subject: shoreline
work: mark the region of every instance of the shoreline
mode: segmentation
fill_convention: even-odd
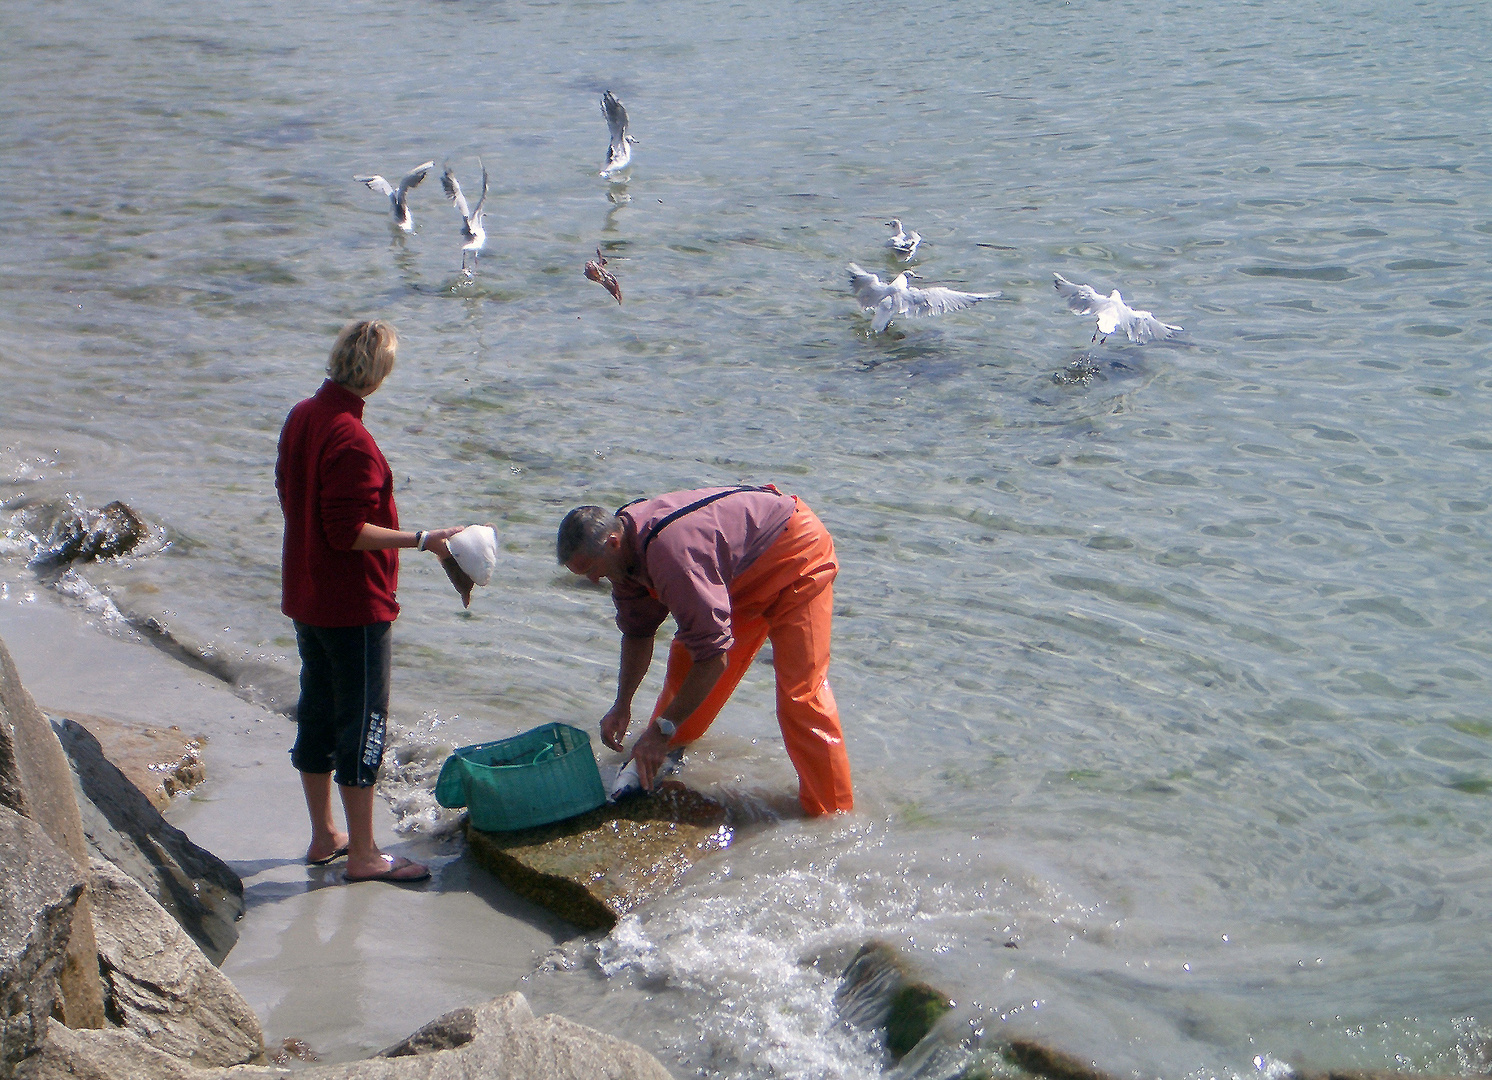
[[[288,1039],[300,1040],[328,1063],[362,1058],[392,1045],[437,1016],[517,990],[547,952],[578,933],[566,923],[515,895],[465,858],[460,837],[436,839],[395,835],[393,813],[384,803],[376,813],[378,842],[387,850],[429,863],[433,878],[423,885],[343,884],[341,864],[309,868],[302,862],[309,833],[300,786],[288,758],[294,722],[238,696],[226,685],[169,657],[146,642],[131,642],[102,630],[39,584],[12,579],[0,595],[0,631],[27,689],[45,713],[88,713],[129,722],[179,726],[186,736],[206,736],[201,753],[207,777],[194,791],[177,795],[164,815],[196,843],[224,860],[243,879],[246,913],[238,923],[239,939],[221,968],[258,1015],[271,1051]]]

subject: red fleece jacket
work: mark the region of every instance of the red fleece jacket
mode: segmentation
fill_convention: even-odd
[[[398,529],[391,468],[362,422],[364,400],[328,378],[314,396],[297,404],[288,415],[280,437],[275,482],[285,521],[282,569],[282,612],[290,618],[320,627],[343,627],[395,620],[400,609],[396,599],[398,558],[396,550],[358,551],[351,548],[364,523]]]

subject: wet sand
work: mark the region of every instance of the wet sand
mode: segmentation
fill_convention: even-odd
[[[357,1059],[389,1046],[444,1012],[516,989],[546,951],[574,934],[573,928],[514,895],[460,855],[460,841],[435,842],[393,834],[393,813],[380,808],[378,841],[386,850],[431,864],[433,880],[417,886],[341,882],[341,863],[316,869],[302,863],[309,833],[298,777],[288,761],[294,723],[238,697],[226,686],[181,664],[149,645],[114,638],[34,584],[11,580],[0,599],[0,633],[17,664],[24,684],[44,711],[83,712],[130,721],[177,725],[188,735],[205,735],[206,780],[196,791],[177,796],[165,816],[198,844],[225,859],[244,880],[247,913],[239,924],[240,939],[221,968],[257,1012],[271,1049],[287,1038],[301,1039],[326,1061]]]

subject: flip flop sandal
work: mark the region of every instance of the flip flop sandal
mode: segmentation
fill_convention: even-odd
[[[385,870],[373,874],[363,875],[355,875],[349,872],[344,873],[344,879],[348,884],[367,881],[383,881],[393,883],[413,883],[427,881],[431,876],[429,869],[406,858],[396,856]],[[410,873],[411,868],[415,869],[415,873]]]
[[[305,861],[307,866],[322,866],[327,865],[340,858],[347,856],[349,852],[349,847],[345,845],[335,850],[332,854],[320,859],[312,859],[307,857]]]

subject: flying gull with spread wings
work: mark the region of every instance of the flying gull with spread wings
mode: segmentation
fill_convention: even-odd
[[[1161,322],[1149,311],[1132,309],[1125,304],[1117,288],[1106,298],[1086,284],[1075,284],[1054,272],[1054,287],[1067,303],[1073,313],[1080,316],[1097,316],[1093,340],[1103,339],[1121,329],[1132,343],[1143,344],[1152,340],[1169,338],[1172,334],[1182,331],[1182,327]]]
[[[848,267],[851,288],[864,311],[873,313],[872,332],[880,333],[896,318],[928,317],[962,309],[982,300],[999,297],[1000,292],[986,293],[963,292],[944,287],[917,288],[909,285],[907,280],[919,276],[910,270],[901,271],[888,285],[877,276],[852,263]]]
[[[468,277],[473,276],[479,252],[485,243],[486,235],[484,224],[485,213],[483,208],[488,191],[489,183],[488,172],[478,157],[478,163],[482,170],[482,192],[474,208],[469,209],[466,199],[450,165],[446,165],[442,179],[443,186],[447,196],[455,205],[462,218],[463,257],[462,270]],[[467,266],[467,252],[471,254],[471,270]]]
[[[606,90],[601,99],[601,108],[608,124],[610,137],[605,166],[598,175],[609,179],[629,165],[631,158],[631,145],[638,141],[629,133],[629,123],[626,109],[617,97],[610,90]]]
[[[405,175],[396,189],[382,175],[362,176],[355,176],[354,180],[365,184],[372,190],[389,198],[394,222],[402,231],[409,232],[413,230],[412,218],[407,202],[407,193],[420,184],[435,163],[428,160]]]

